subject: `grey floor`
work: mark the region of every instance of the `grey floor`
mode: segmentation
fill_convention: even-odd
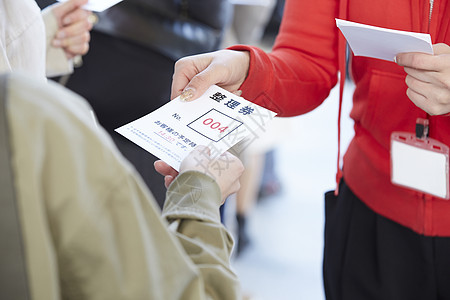
[[[242,255],[233,260],[233,267],[240,278],[244,292],[253,300],[290,300],[294,299],[317,300],[324,299],[321,274],[322,260],[324,214],[323,207],[323,193],[334,188],[337,157],[337,128],[338,102],[338,88],[335,87],[325,102],[317,109],[303,116],[282,120],[288,133],[276,147],[276,171],[282,183],[282,189],[279,194],[264,199],[257,204],[250,215],[248,230],[251,237],[251,244]],[[344,152],[352,135],[352,123],[348,117],[351,106],[350,94],[353,90],[353,83],[347,83],[345,89],[342,124],[342,152]]]

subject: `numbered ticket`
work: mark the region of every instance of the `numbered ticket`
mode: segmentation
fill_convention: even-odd
[[[235,95],[217,86],[213,85],[198,99],[188,102],[181,101],[179,97],[169,102],[165,105],[143,117],[116,129],[117,132],[178,170],[182,160],[198,145],[208,146],[212,156],[217,157],[245,138],[247,144],[251,143],[264,133],[267,125],[275,117],[275,113]]]

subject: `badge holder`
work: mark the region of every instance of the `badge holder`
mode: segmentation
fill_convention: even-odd
[[[449,147],[446,145],[434,139],[428,137],[428,119],[424,119],[418,118],[416,124],[416,133],[402,132],[393,132],[391,135],[391,182],[397,185],[422,192],[445,199],[449,200]]]

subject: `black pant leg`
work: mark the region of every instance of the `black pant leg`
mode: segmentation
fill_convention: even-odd
[[[435,251],[434,250],[436,272],[437,276],[437,282],[438,298],[436,299],[443,300],[450,300],[450,238],[446,237],[437,237],[433,239],[434,243]]]

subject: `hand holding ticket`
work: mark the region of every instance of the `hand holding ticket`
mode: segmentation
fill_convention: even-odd
[[[259,106],[233,94],[217,86],[213,85],[199,98],[194,101],[188,102],[181,101],[178,97],[151,113],[143,117],[116,129],[117,132],[164,161],[178,171],[182,160],[198,145],[207,146],[211,151],[211,157],[216,158],[245,138],[249,143],[258,138],[276,114],[271,111]]]

